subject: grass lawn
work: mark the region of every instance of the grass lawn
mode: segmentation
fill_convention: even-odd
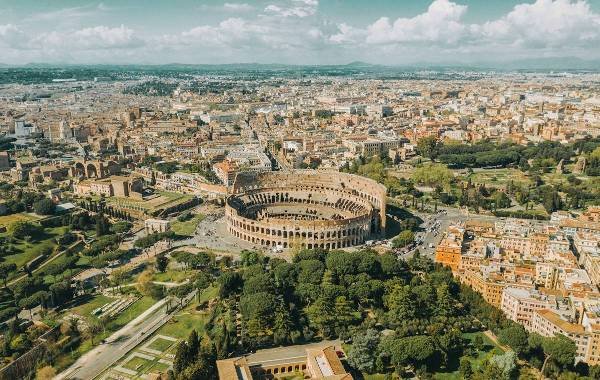
[[[189,306],[176,315],[169,321],[159,329],[158,333],[161,335],[165,335],[179,339],[184,339],[188,337],[190,332],[195,328],[199,336],[202,336],[204,332],[204,326],[210,317],[206,314],[201,314],[193,309],[197,305],[196,301]]]
[[[196,308],[199,304],[199,302],[195,300],[189,305],[177,314],[168,322],[159,329],[157,334],[164,335],[179,339],[185,339],[194,328],[197,331],[199,336],[202,336],[204,332],[204,327],[209,318],[208,314],[201,311],[197,311]],[[213,297],[213,295],[218,289],[210,287],[203,292],[200,297],[200,303]]]
[[[152,349],[163,352],[167,350],[168,348],[176,342],[160,338],[158,338],[148,346],[151,350]]]
[[[151,362],[151,361],[148,360],[141,357],[135,356],[125,363],[122,364],[122,367],[132,370],[136,371],[140,371],[143,367],[148,367]]]
[[[156,271],[153,276],[153,281],[166,282],[175,282],[179,283],[189,278],[193,277],[196,271],[190,270],[168,270],[161,273]]]
[[[509,180],[512,180],[514,184],[522,186],[531,184],[531,181],[524,173],[517,169],[509,168],[501,168],[497,169],[487,169],[477,170],[470,176],[473,183],[482,183],[499,186],[507,184]]]
[[[169,368],[170,367],[166,364],[158,362],[154,362],[154,363],[147,371],[147,373],[153,372],[154,373],[160,372],[162,373],[166,373]]]
[[[56,245],[55,237],[62,235],[68,231],[68,227],[56,227],[52,228],[46,228],[42,234],[35,236],[31,241],[21,240],[17,240],[13,245],[17,252],[15,254],[4,256],[4,263],[12,263],[16,264],[18,271],[28,262],[40,255],[42,252],[50,250],[50,253]],[[9,233],[1,233],[0,237],[7,237]],[[14,272],[9,277],[10,280],[18,274]]]
[[[28,221],[35,220],[39,219],[39,218],[33,215],[22,213],[18,213],[16,214],[15,214],[0,216],[0,226],[8,226],[13,223],[19,221]]]
[[[190,219],[186,221],[182,222],[178,221],[174,221],[171,226],[172,231],[179,235],[186,236],[193,236],[198,224],[206,217],[202,214],[196,214]]]
[[[202,303],[210,300],[217,297],[219,292],[219,288],[216,286],[210,286],[201,293],[199,298],[199,302]]]
[[[110,324],[115,326],[115,331],[119,328],[125,325],[134,319],[145,311],[153,305],[156,301],[150,297],[146,296],[143,296],[118,315],[117,318]]]
[[[107,297],[103,295],[96,295],[88,302],[81,305],[75,307],[69,310],[68,313],[74,313],[82,316],[89,320],[89,319],[93,317],[92,312],[98,308],[103,306],[115,300],[114,298]]]

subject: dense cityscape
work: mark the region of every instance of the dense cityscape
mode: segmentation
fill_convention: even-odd
[[[205,380],[384,380],[407,379],[467,380],[600,379],[600,60],[600,14],[594,1],[548,0],[509,4],[434,0],[420,12],[401,2],[331,4],[314,0],[189,4],[189,13],[200,12],[208,24],[177,33],[172,22],[190,17],[159,2],[142,8],[132,2],[77,5],[31,3],[0,5],[0,65],[0,379]],[[95,26],[111,14],[126,24],[136,8],[141,20],[136,28]],[[154,34],[146,27],[163,12],[165,21]],[[393,12],[407,17],[370,19],[371,13]]]

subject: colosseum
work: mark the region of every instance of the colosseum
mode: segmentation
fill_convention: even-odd
[[[370,179],[345,173],[309,170],[295,170],[297,171],[254,173],[239,173],[236,177],[230,195],[227,200],[225,210],[228,231],[237,238],[262,246],[287,248],[300,245],[310,248],[324,248],[331,249],[348,247],[362,243],[371,236],[380,236],[384,233],[386,224],[386,187]]]

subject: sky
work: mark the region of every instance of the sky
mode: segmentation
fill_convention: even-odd
[[[92,64],[241,63],[342,64],[356,61],[392,65],[415,64],[464,64],[486,62],[505,62],[526,59],[573,57],[584,59],[600,59],[600,0],[295,0],[106,0],[98,1],[76,0],[0,0],[0,63],[11,64],[45,63]]]

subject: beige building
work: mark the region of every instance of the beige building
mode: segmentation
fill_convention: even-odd
[[[134,196],[141,196],[141,192],[143,191],[143,181],[139,178],[135,178],[119,176],[113,176],[108,178],[97,180],[84,180],[73,185],[74,191],[75,194],[83,196],[90,194],[95,194],[99,195],[125,197]]]
[[[600,364],[600,325],[597,317],[586,317],[587,314],[583,313],[583,319],[580,323],[568,320],[566,316],[560,314],[553,310],[546,309],[542,310],[538,310],[534,312],[531,331],[547,337],[551,337],[557,334],[562,334],[575,342],[577,350],[576,353],[576,361],[583,361],[591,365]]]
[[[285,347],[261,350],[246,356],[216,361],[220,380],[256,380],[293,378],[299,376],[304,379],[325,380],[353,380],[352,375],[346,372],[338,356],[345,356],[338,342],[322,342],[313,344]]]
[[[551,298],[533,289],[527,289],[508,287],[503,290],[500,308],[508,318],[524,326],[527,330],[532,331],[532,321],[534,311],[548,308],[552,301]]]

